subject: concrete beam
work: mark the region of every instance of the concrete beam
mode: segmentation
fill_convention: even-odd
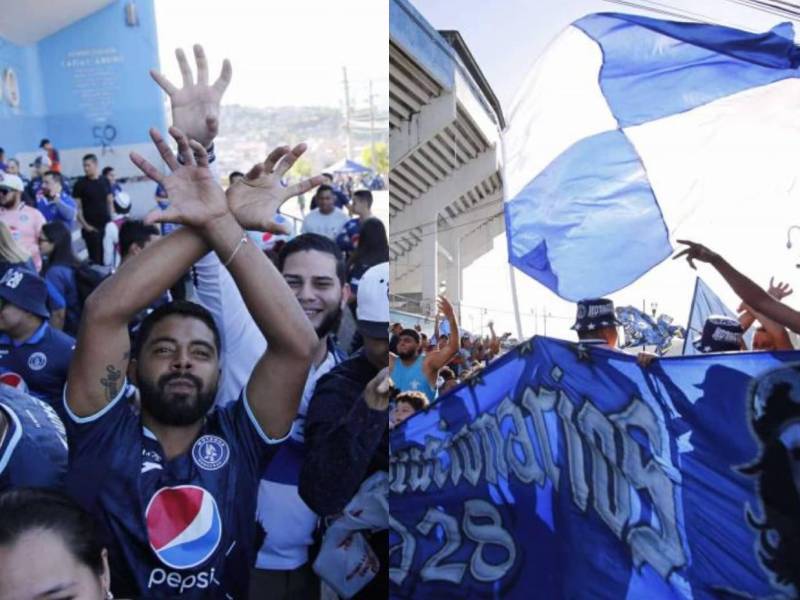
[[[399,127],[390,131],[390,169],[398,164],[419,146],[424,144],[456,119],[456,106],[455,97],[452,92],[446,92],[421,107],[420,111],[411,115],[410,119],[401,123]]]
[[[494,148],[490,148],[451,173],[448,177],[442,180],[417,198],[412,205],[397,215],[392,221],[390,228],[390,236],[399,235],[411,228],[430,221],[435,221],[437,215],[443,211],[445,207],[453,202],[460,196],[497,172],[499,168],[499,154]]]

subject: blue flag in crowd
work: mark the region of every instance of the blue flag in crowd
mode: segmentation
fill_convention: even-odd
[[[390,575],[393,599],[483,598],[510,599],[548,598],[635,599],[790,598],[800,591],[800,557],[796,525],[800,519],[800,482],[792,473],[791,458],[800,448],[800,353],[740,353],[660,359],[645,371],[637,366],[634,356],[537,336],[496,361],[476,379],[461,385],[392,432],[390,474]]]
[[[691,342],[701,335],[706,318],[712,315],[724,315],[736,319],[737,315],[725,304],[701,278],[697,276],[688,322],[687,332],[682,354],[687,355],[701,354]],[[745,338],[748,348],[752,346],[753,331],[745,332]]]
[[[782,25],[768,33],[754,34],[714,25],[669,22],[632,15],[605,13],[587,16],[573,23],[548,47],[522,85],[504,136],[506,195],[505,217],[509,262],[569,301],[603,296],[630,284],[671,254],[670,236],[698,233],[691,228],[705,221],[709,211],[751,206],[796,207],[795,158],[800,152],[800,125],[798,121],[798,47],[794,46],[791,24]]]
[[[672,317],[662,314],[657,319],[632,306],[616,308],[616,314],[623,327],[625,338],[624,348],[650,345],[655,346],[657,352],[662,355],[669,350],[675,337],[682,337],[686,334],[682,327],[674,325]]]

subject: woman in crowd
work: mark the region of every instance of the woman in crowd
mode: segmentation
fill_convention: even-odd
[[[382,221],[374,217],[366,220],[361,226],[357,247],[351,256],[348,264],[347,281],[350,285],[352,293],[351,298],[353,302],[350,306],[355,309],[355,299],[359,282],[364,273],[373,266],[389,261],[389,251],[387,233]]]
[[[106,549],[101,546],[91,516],[71,500],[52,491],[19,488],[0,493],[0,574],[0,600],[32,600],[42,598],[78,598],[88,600],[103,600],[113,597],[110,591],[110,576]]]
[[[76,270],[81,261],[73,253],[71,233],[62,222],[52,222],[44,225],[38,241],[43,263],[41,275],[45,280],[63,296],[66,304],[66,312],[63,330],[71,336],[76,336],[80,319],[81,307],[76,278]]]

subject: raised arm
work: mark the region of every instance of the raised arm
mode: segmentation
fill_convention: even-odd
[[[425,360],[424,366],[430,376],[434,375],[451,360],[460,349],[460,334],[453,307],[445,296],[440,296],[438,300],[438,309],[449,322],[450,328],[448,343],[445,347],[427,354]]]
[[[76,347],[69,369],[67,400],[70,410],[79,417],[89,416],[103,409],[119,392],[124,380],[130,357],[129,321],[173,285],[192,264],[208,251],[208,245],[191,229],[182,229],[147,246],[144,250],[123,263],[117,271],[97,288],[87,300],[83,309]],[[156,130],[151,130],[151,136],[160,152],[174,172],[168,177],[164,177],[140,156],[133,153],[132,160],[150,176],[160,177],[170,194],[191,193],[193,173],[192,168],[179,166],[164,140]],[[183,147],[188,151],[188,143],[181,135]]]
[[[722,257],[700,244],[686,240],[678,240],[679,243],[686,244],[688,247],[675,255],[673,259],[685,256],[691,267],[696,270],[693,260],[710,263],[722,276],[740,298],[755,311],[796,332],[800,332],[800,313],[772,297],[755,283],[733,267]]]
[[[200,143],[191,141],[191,153],[184,137],[178,136],[181,161],[194,176],[195,189],[170,190],[168,178],[164,178],[150,165],[143,165],[143,170],[152,178],[166,187],[172,204],[163,212],[154,211],[146,217],[147,222],[174,222],[196,229],[216,253],[233,278],[251,315],[268,343],[268,350],[255,366],[247,385],[248,403],[263,431],[272,438],[282,437],[288,432],[295,417],[316,344],[318,340],[313,328],[283,278],[264,254],[248,241],[248,236],[229,208],[229,200],[208,169],[208,155]],[[297,158],[291,151],[274,165],[274,172],[264,173],[266,179],[279,179]],[[258,169],[267,169],[263,164]]]

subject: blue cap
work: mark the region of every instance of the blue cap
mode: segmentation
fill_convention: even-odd
[[[621,324],[618,320],[616,316],[613,303],[610,299],[602,298],[580,300],[577,304],[577,309],[576,320],[571,329],[580,332],[597,330],[606,327],[613,327]]]
[[[25,269],[12,266],[6,269],[0,278],[0,298],[16,306],[21,309],[46,319],[50,317],[50,313],[47,307],[48,291],[44,280],[32,272]]]
[[[702,335],[696,338],[693,342],[694,347],[702,353],[740,351],[742,348],[743,330],[738,320],[734,318],[720,315],[712,315],[706,318],[703,328]]]

